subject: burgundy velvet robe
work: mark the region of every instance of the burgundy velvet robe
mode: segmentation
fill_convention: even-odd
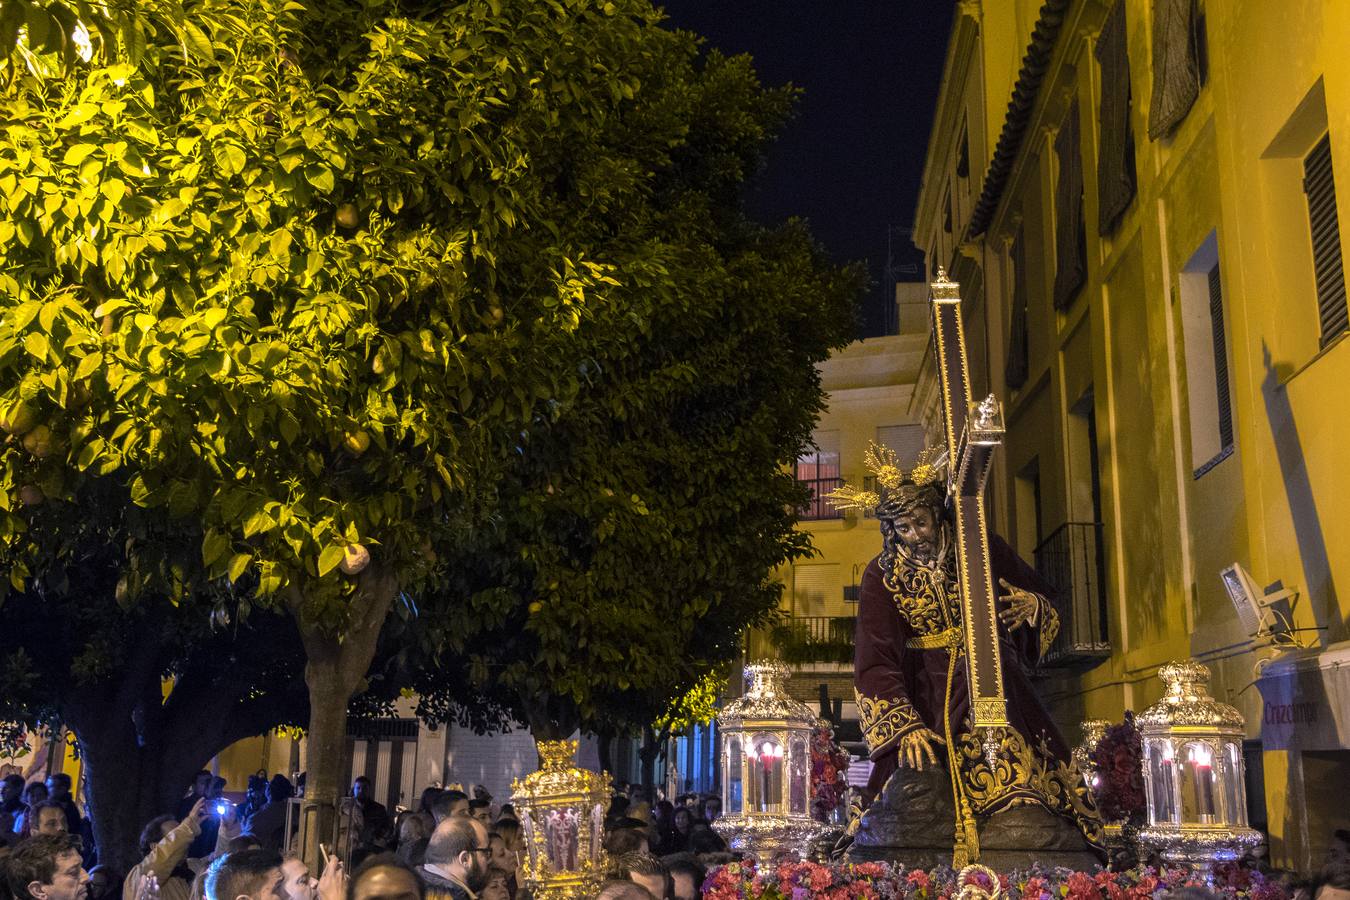
[[[1048,648],[1058,630],[1058,617],[1047,598],[1052,590],[1001,538],[990,534],[991,569],[996,586],[1000,579],[1038,596],[1039,607],[1033,619],[1012,631],[1000,622],[1004,688],[1011,731],[996,765],[990,768],[978,741],[971,733],[965,654],[957,655],[948,697],[949,651],[943,647],[919,648],[913,642],[949,627],[960,627],[961,617],[954,548],[948,550],[946,563],[935,576],[900,554],[885,578],[880,557],[871,560],[862,578],[855,643],[855,685],[865,737],[874,766],[866,800],[871,800],[898,766],[897,745],[902,737],[924,726],[951,742],[975,814],[987,815],[1020,803],[1035,802],[1077,823],[1091,840],[1098,840],[1099,821],[1082,777],[1072,765],[1068,747],[1038,697],[1027,672]],[[950,764],[947,748],[935,742],[933,749],[944,769]]]

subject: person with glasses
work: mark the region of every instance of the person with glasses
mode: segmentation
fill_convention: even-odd
[[[492,852],[488,831],[481,821],[468,816],[453,816],[440,822],[431,836],[426,850],[425,861],[419,872],[426,884],[428,900],[476,900],[478,893],[487,885]]]

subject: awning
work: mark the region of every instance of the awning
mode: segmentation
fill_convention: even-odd
[[[1266,667],[1257,683],[1264,704],[1260,732],[1264,750],[1336,750],[1350,748],[1350,645],[1343,645],[1317,654],[1273,661]]]

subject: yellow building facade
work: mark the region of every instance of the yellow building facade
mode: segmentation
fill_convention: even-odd
[[[1194,655],[1214,669],[1214,692],[1246,715],[1251,818],[1269,832],[1274,862],[1306,871],[1320,862],[1333,828],[1350,825],[1339,789],[1350,781],[1350,570],[1350,431],[1340,398],[1350,384],[1342,252],[1350,204],[1350,4],[1330,0],[1164,2],[1160,0],[962,0],[955,17],[914,230],[933,274],[941,264],[962,287],[973,390],[1002,398],[1008,427],[989,497],[994,526],[1065,593],[1066,631],[1041,684],[1070,740],[1084,718],[1120,719],[1126,709],[1141,710],[1159,696],[1158,665]],[[1258,585],[1295,589],[1292,621],[1267,616],[1259,629],[1245,623],[1220,574],[1236,562]],[[938,433],[937,388],[929,354],[919,374],[914,403],[931,434]],[[1287,646],[1271,646],[1271,621]]]

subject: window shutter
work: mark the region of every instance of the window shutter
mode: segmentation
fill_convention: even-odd
[[[1185,118],[1198,96],[1200,85],[1200,74],[1195,37],[1196,0],[1153,0],[1153,81],[1148,126],[1149,139],[1157,140],[1171,133]]]
[[[839,563],[796,565],[793,570],[794,614],[798,616],[825,616],[842,614],[841,606],[844,600]]]
[[[1114,229],[1134,198],[1136,190],[1136,167],[1133,136],[1130,117],[1131,103],[1130,71],[1126,35],[1125,1],[1117,0],[1102,29],[1095,53],[1101,69],[1101,93],[1099,109],[1100,142],[1098,164],[1099,234],[1108,234]]]
[[[1350,324],[1347,318],[1347,298],[1337,211],[1329,134],[1322,138],[1305,159],[1304,189],[1308,204],[1314,267],[1321,331],[1321,345],[1325,345],[1345,331]]]
[[[1025,264],[1024,231],[1020,228],[1011,248],[1011,260],[1013,268],[1013,291],[1012,316],[1010,325],[1008,355],[1005,365],[1005,382],[1008,388],[1015,390],[1021,388],[1027,380],[1029,372],[1029,359],[1027,309],[1027,290]]]
[[[1074,101],[1055,141],[1059,168],[1055,200],[1056,228],[1056,272],[1054,286],[1054,302],[1057,309],[1067,309],[1086,279],[1086,240],[1083,210],[1083,177],[1078,106]]]
[[[1223,304],[1219,268],[1217,262],[1208,274],[1209,297],[1213,339],[1214,367],[1218,406],[1218,425],[1221,448],[1228,449],[1234,445],[1233,418],[1228,375]]]

